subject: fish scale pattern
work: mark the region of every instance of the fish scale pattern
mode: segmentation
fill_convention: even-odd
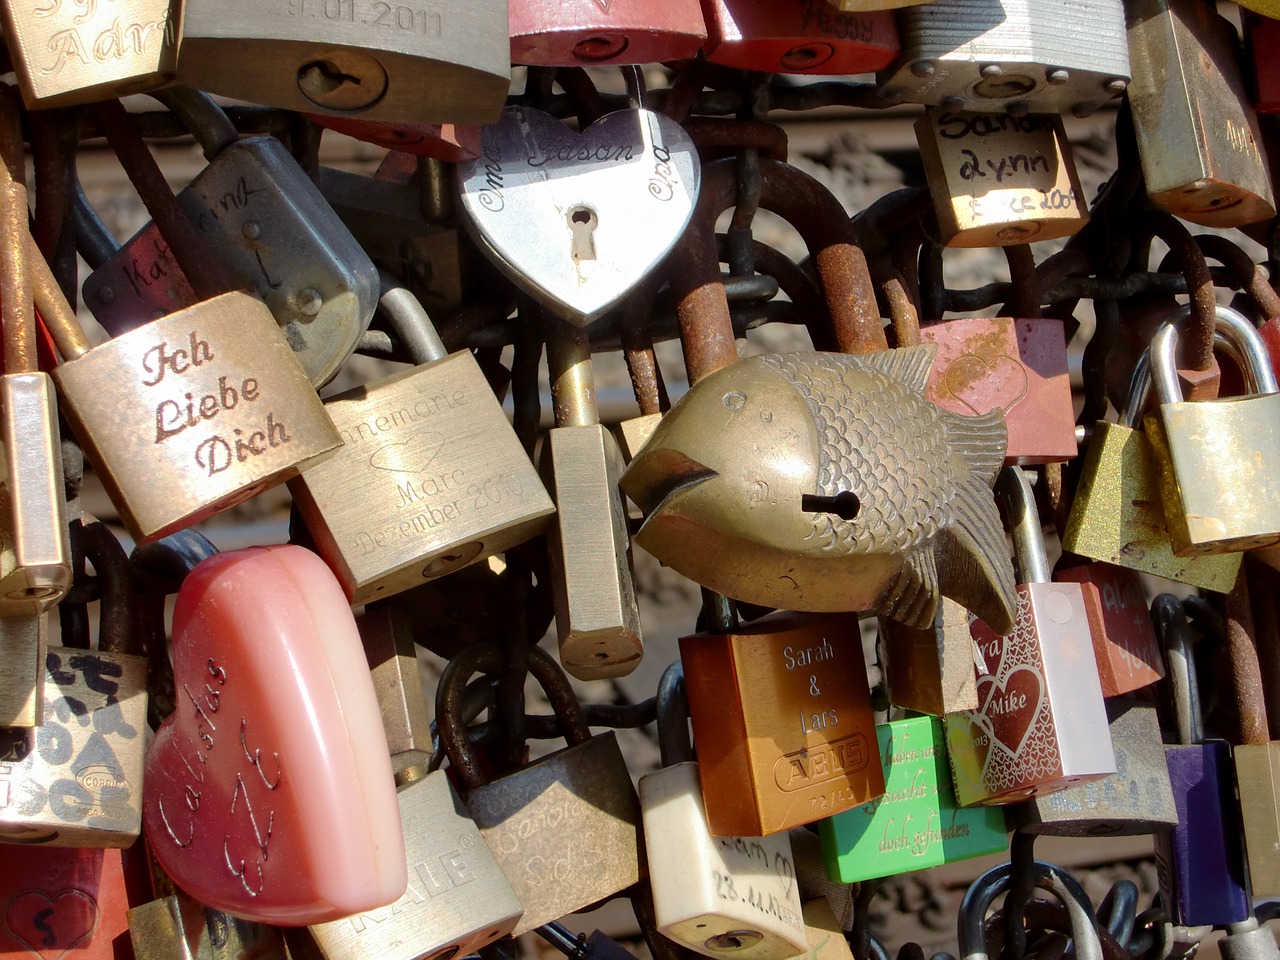
[[[830,497],[849,490],[858,496],[862,505],[859,516],[850,522],[831,514],[814,514],[813,537],[825,542],[828,549],[839,554],[905,553],[929,541],[949,519],[949,506],[956,492],[944,427],[935,407],[899,382],[863,364],[854,355],[797,353],[764,356],[757,359],[781,373],[803,398],[813,417],[819,438],[819,494]]]

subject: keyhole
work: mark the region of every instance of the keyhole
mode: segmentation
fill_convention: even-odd
[[[843,491],[833,496],[802,495],[801,508],[804,512],[817,513],[831,513],[846,521],[850,521],[856,518],[860,511],[861,503],[857,495],[851,491]]]
[[[366,109],[380,101],[387,89],[387,79],[385,71],[377,61],[363,52],[342,50],[314,56],[297,69],[296,80],[300,92],[310,101],[320,107],[338,111],[353,111]]]
[[[593,236],[598,222],[595,211],[585,206],[578,206],[569,211],[567,220],[572,234],[572,255],[575,260],[596,260]]]

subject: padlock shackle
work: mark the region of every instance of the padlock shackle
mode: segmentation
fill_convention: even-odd
[[[76,250],[92,270],[96,270],[121,249],[121,244],[105,225],[95,208],[90,203],[77,175],[71,200],[72,222],[76,237]]]
[[[171,86],[163,89],[149,92],[150,96],[165,106],[179,118],[200,145],[206,160],[213,161],[225,148],[239,139],[239,133],[220,106],[206,93],[189,87]]]
[[[1033,885],[1050,892],[1065,906],[1071,919],[1076,960],[1102,960],[1102,947],[1097,931],[1097,917],[1089,900],[1078,880],[1059,866],[1041,861],[1033,861]],[[984,925],[987,911],[996,897],[1011,888],[1014,866],[1007,862],[996,866],[976,879],[966,892],[959,908],[958,935],[961,960],[987,960]]]
[[[17,375],[37,372],[38,365],[30,254],[33,247],[29,225],[28,193],[22,179],[25,165],[20,119],[13,90],[6,90],[0,112],[0,149],[6,169],[4,180],[0,184],[0,232],[5,241],[0,255],[0,315],[3,319],[4,356],[4,375]]]
[[[1219,334],[1235,346],[1244,362],[1242,367],[1253,382],[1256,395],[1280,394],[1280,389],[1264,343],[1253,324],[1237,311],[1227,306],[1217,305],[1215,309],[1215,344]],[[1179,334],[1177,323],[1190,315],[1190,307],[1183,307],[1173,319],[1166,321],[1157,329],[1150,346],[1152,375],[1158,404],[1183,403],[1183,398],[1177,382],[1176,359]]]
[[[588,330],[569,323],[546,311],[542,311],[548,364],[556,427],[571,427],[594,426],[600,422],[594,380]]]
[[[427,312],[417,297],[400,281],[385,270],[379,270],[380,294],[377,308],[386,320],[413,364],[419,365],[444,359],[448,356],[448,352]]]
[[[684,668],[678,659],[663,672],[656,694],[657,728],[661,762],[665,766],[694,761],[694,756],[689,733],[689,723],[690,717],[685,687]]]
[[[1004,510],[1007,525],[1011,533],[1014,547],[1014,558],[1018,583],[1050,583],[1051,573],[1044,545],[1040,518],[1031,487],[1024,470],[1016,466],[1007,466],[1000,470],[994,486],[995,492]]]
[[[463,703],[468,681],[477,671],[496,675],[503,667],[503,651],[497,643],[485,642],[467,648],[450,660],[441,675],[436,694],[436,715],[441,741],[452,767],[468,791],[486,783],[467,734]],[[543,689],[570,745],[578,745],[592,738],[580,705],[562,669],[546,651],[532,644],[528,652],[530,673]]]
[[[101,598],[99,620],[99,652],[140,655],[145,652],[139,645],[140,636],[135,629],[134,616],[135,593],[129,558],[123,547],[107,526],[99,520],[93,520],[80,526],[79,535],[82,539],[85,557],[93,564],[96,577],[101,585]]]
[[[1204,742],[1203,721],[1195,666],[1190,624],[1181,600],[1170,594],[1161,594],[1152,604],[1151,617],[1157,636],[1164,651],[1166,663],[1166,673],[1172,688],[1178,739],[1182,745],[1196,745]]]

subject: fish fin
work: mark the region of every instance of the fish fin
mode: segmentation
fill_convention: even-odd
[[[971,475],[982,481],[990,488],[1004,463],[1008,444],[1007,425],[1002,411],[996,410],[975,417],[965,416],[938,409],[959,476]]]
[[[902,383],[912,392],[923,395],[936,356],[937,348],[936,344],[927,343],[914,346],[875,352],[857,356],[858,361]]]
[[[913,628],[926,629],[933,624],[939,595],[938,572],[933,548],[919,549],[906,557],[904,566],[896,581],[892,584],[887,599],[881,604],[879,613]]]
[[[977,478],[959,480],[957,494],[950,504],[956,521],[941,531],[939,537],[941,569],[940,588],[942,593],[973,611],[1000,635],[1006,635],[1013,630],[1016,605],[1014,574],[1004,531],[992,491]]]

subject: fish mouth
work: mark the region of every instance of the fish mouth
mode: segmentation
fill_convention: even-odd
[[[718,472],[676,450],[665,448],[652,449],[646,448],[632,461],[621,479],[621,488],[639,507],[646,517],[659,512],[700,485],[719,476]]]

